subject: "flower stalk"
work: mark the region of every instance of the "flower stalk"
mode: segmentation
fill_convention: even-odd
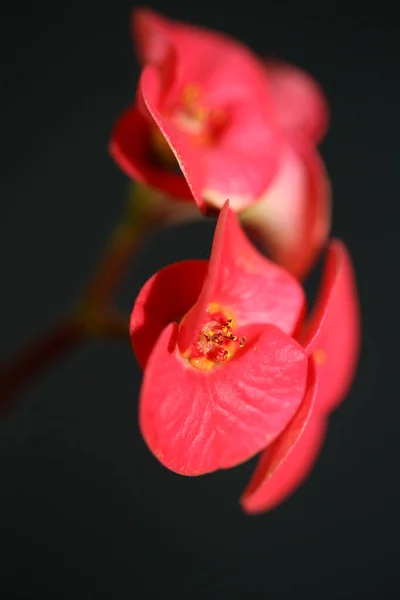
[[[105,248],[85,286],[80,298],[69,313],[61,317],[51,326],[47,328],[34,339],[0,365],[0,412],[10,407],[15,396],[36,376],[44,372],[58,361],[81,346],[88,339],[96,337],[129,340],[129,318],[119,313],[114,307],[115,296],[133,258],[143,240],[153,228],[162,222],[164,216],[151,199],[152,191],[145,186],[135,186],[130,196],[124,213],[120,221],[111,233]]]

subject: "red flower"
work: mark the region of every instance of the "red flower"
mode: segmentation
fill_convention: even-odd
[[[131,319],[131,338],[135,354],[144,371],[140,400],[140,427],[150,449],[166,467],[178,473],[196,475],[234,466],[267,448],[241,501],[246,512],[258,512],[272,507],[290,493],[301,481],[311,467],[323,439],[327,416],[346,393],[355,369],[358,350],[358,311],[355,286],[350,259],[342,243],[334,240],[329,247],[324,276],[316,306],[310,318],[305,319],[305,298],[300,284],[284,270],[259,254],[244,235],[227,202],[219,215],[210,261],[184,261],[165,267],[145,284],[136,300]]]
[[[204,213],[219,210],[228,196],[233,210],[242,212],[246,223],[256,230],[274,258],[297,276],[304,275],[328,235],[330,223],[330,190],[323,166],[314,146],[323,136],[327,128],[328,110],[323,94],[312,78],[298,68],[277,63],[263,63],[244,46],[224,35],[189,25],[177,23],[148,10],[141,9],[134,11],[133,32],[139,58],[144,66],[140,77],[135,104],[124,113],[115,127],[109,149],[123,170],[131,177],[158,189],[175,198],[194,199]]]

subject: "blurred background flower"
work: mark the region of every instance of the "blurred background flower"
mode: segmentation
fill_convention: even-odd
[[[298,277],[303,277],[313,264],[329,233],[330,227],[330,185],[322,162],[315,148],[326,132],[329,118],[327,102],[318,84],[302,69],[277,61],[263,61],[241,43],[221,33],[172,20],[148,9],[139,9],[132,12],[133,37],[142,66],[135,103],[122,114],[113,131],[110,144],[111,153],[119,165],[130,177],[147,184],[170,197],[195,201],[206,215],[219,210],[228,197],[234,211],[240,212],[247,227],[274,260]]]

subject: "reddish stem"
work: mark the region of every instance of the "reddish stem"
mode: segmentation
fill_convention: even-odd
[[[131,259],[138,245],[149,231],[155,226],[159,219],[148,202],[148,196],[138,187],[128,206],[128,213],[112,233],[108,243],[94,270],[93,274],[89,279],[76,310],[67,318],[62,319],[40,337],[27,346],[4,364],[0,365],[0,410],[10,406],[13,395],[26,385],[32,376],[42,371],[64,355],[73,350],[88,336],[103,336],[124,338],[128,339],[128,321],[112,310],[111,306],[116,291],[129,265]]]
[[[85,336],[83,325],[72,319],[67,318],[58,322],[38,338],[21,350],[13,357],[0,366],[0,412],[3,412],[9,408],[13,395],[20,390],[30,379],[33,375],[42,372],[53,364],[69,351],[78,346]]]
[[[103,307],[108,306],[128,267],[133,254],[145,234],[145,228],[139,230],[122,225],[115,230],[86,287],[83,297],[83,302],[89,306]]]

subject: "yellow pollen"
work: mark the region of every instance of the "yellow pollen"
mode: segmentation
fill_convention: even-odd
[[[234,321],[232,317],[226,315],[226,311],[222,309],[216,304],[210,304],[207,309],[208,319],[200,331],[197,339],[192,345],[185,355],[191,365],[196,368],[202,370],[208,370],[216,365],[221,365],[227,362],[236,353],[237,347],[242,348],[246,342],[246,336],[239,337],[230,331],[234,326]]]
[[[208,359],[204,356],[200,357],[192,358],[190,360],[190,364],[194,367],[200,370],[209,370],[214,366],[214,362]]]
[[[187,112],[188,116],[196,120],[201,121],[205,120],[208,116],[208,112],[204,105],[200,101],[200,89],[197,85],[193,84],[188,84],[184,89],[182,95],[182,103],[186,112]]]
[[[326,360],[326,356],[325,352],[321,349],[319,349],[317,348],[313,353],[314,358],[317,364],[318,365],[322,365]]]
[[[184,89],[182,95],[182,99],[185,104],[190,103],[198,99],[200,95],[200,87],[195,84],[188,84]]]
[[[174,117],[178,125],[189,134],[190,134],[193,142],[200,145],[208,145],[212,143],[216,131],[222,127],[226,121],[226,115],[224,110],[207,106],[207,104],[204,100],[201,88],[196,84],[192,83],[185,86],[181,92],[178,104],[174,111]]]

